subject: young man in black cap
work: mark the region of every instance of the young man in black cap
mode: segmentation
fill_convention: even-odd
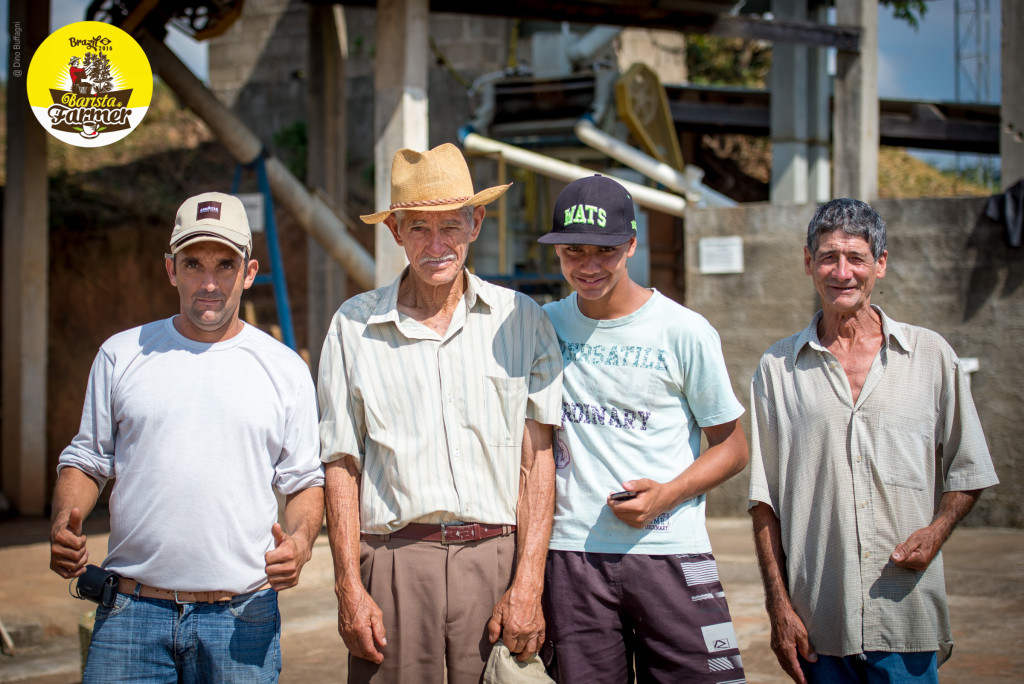
[[[623,186],[608,178],[597,175],[570,183],[556,201],[552,231],[538,240],[555,246],[563,274],[575,293],[545,307],[557,333],[564,363],[562,426],[556,432],[556,509],[546,570],[545,613],[554,650],[553,675],[561,682],[619,683],[636,679],[642,682],[703,682],[740,682],[744,677],[737,642],[704,522],[704,493],[741,471],[748,461],[747,443],[737,420],[744,410],[731,389],[717,333],[702,316],[631,280],[626,266],[637,245],[633,200]],[[710,447],[700,455],[702,430]]]

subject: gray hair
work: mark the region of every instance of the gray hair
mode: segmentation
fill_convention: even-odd
[[[879,214],[863,201],[847,198],[832,200],[819,206],[807,228],[807,247],[813,257],[816,253],[820,236],[839,230],[853,236],[858,236],[867,240],[874,258],[876,262],[886,249],[886,224]]]

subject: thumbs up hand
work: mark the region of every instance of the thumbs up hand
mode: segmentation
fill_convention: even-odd
[[[73,507],[66,516],[60,515],[55,518],[50,532],[51,550],[50,569],[65,578],[69,579],[83,574],[89,557],[86,545],[86,536],[82,535],[83,520],[84,516],[78,507]]]
[[[267,576],[272,588],[279,592],[297,585],[301,568],[309,558],[311,554],[309,548],[301,548],[298,538],[286,534],[279,523],[275,523],[272,527],[272,532],[275,548],[265,554]]]

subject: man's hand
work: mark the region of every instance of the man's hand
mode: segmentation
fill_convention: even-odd
[[[500,635],[511,653],[517,654],[517,660],[524,661],[539,651],[544,642],[545,634],[545,623],[543,615],[540,592],[532,589],[521,589],[513,585],[502,597],[494,608],[487,626],[489,642],[495,643]]]
[[[309,559],[311,555],[311,550],[308,545],[304,544],[299,536],[289,536],[283,530],[280,524],[276,523],[271,527],[275,543],[275,548],[265,553],[266,573],[272,588],[279,592],[297,585],[302,567]]]
[[[350,653],[355,656],[380,665],[384,657],[379,649],[387,645],[381,610],[363,586],[360,585],[337,590],[339,600],[338,631]]]
[[[50,532],[51,550],[50,569],[66,579],[77,577],[84,573],[89,556],[86,546],[86,536],[82,534],[83,515],[79,508],[75,507],[71,509],[66,520],[58,518],[54,522]]]
[[[914,571],[922,571],[926,569],[959,523],[971,510],[980,496],[982,490],[948,491],[941,496],[937,513],[931,524],[912,533],[908,539],[896,547],[889,559],[896,565]]]
[[[890,560],[898,566],[915,571],[924,571],[938,553],[945,540],[945,536],[929,525],[912,533],[908,539],[897,546],[891,555]]]
[[[810,662],[816,662],[817,656],[810,644],[807,631],[804,624],[791,607],[775,609],[769,616],[771,623],[771,647],[784,671],[798,684],[807,684],[797,656],[798,653]]]
[[[624,482],[623,489],[629,491],[635,491],[639,494],[635,498],[619,501],[607,500],[607,504],[615,516],[628,525],[641,529],[654,520],[672,506],[672,494],[668,492],[664,484],[646,478]]]

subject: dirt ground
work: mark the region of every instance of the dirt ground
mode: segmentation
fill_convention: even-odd
[[[964,527],[955,533],[945,548],[946,577],[956,645],[952,659],[939,671],[944,684],[982,684],[1023,681],[1024,669],[1024,530]],[[39,520],[0,522],[0,617],[18,648],[15,657],[0,655],[0,682],[23,682],[33,684],[68,684],[80,682],[77,624],[89,605],[69,596],[67,582],[48,570],[47,521]],[[311,561],[304,569],[300,586],[281,594],[283,669],[281,683],[344,682],[347,668],[345,647],[337,633],[330,550],[325,535],[320,535]],[[769,648],[769,628],[747,519],[711,519],[708,524],[736,628],[748,681],[754,684],[783,683],[787,681]],[[101,555],[107,544],[103,520],[89,520],[85,527],[95,554]]]

